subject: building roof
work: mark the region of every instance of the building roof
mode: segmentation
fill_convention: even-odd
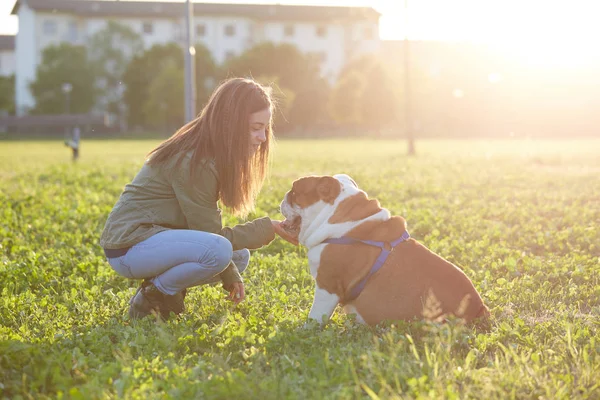
[[[370,7],[311,6],[306,6],[271,4],[235,4],[213,3],[193,3],[194,15],[231,15],[247,17],[262,20],[284,20],[297,21],[301,20],[320,21],[336,20],[341,19],[347,20],[378,19],[380,15],[377,11]],[[29,7],[35,10],[41,11],[69,13],[89,17],[145,17],[178,18],[184,15],[185,6],[183,2],[129,1],[62,0],[17,0],[11,14],[16,14],[22,2],[26,2]]]
[[[15,36],[13,35],[0,35],[0,50],[14,50],[15,48]]]

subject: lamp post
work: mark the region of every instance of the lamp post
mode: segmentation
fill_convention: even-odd
[[[185,32],[186,40],[184,48],[185,72],[185,80],[184,84],[185,98],[185,123],[189,122],[195,117],[196,103],[195,70],[195,52],[193,36],[193,5],[191,0],[186,0],[185,27]]]
[[[405,107],[405,127],[408,143],[408,155],[415,155],[415,150],[413,128],[411,101],[410,72],[410,44],[408,34],[408,23],[409,19],[408,14],[408,0],[405,0],[404,4],[405,12],[405,26],[404,51],[404,71]]]

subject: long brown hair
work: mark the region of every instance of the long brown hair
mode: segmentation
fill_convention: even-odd
[[[168,139],[148,153],[148,164],[157,165],[178,156],[178,164],[187,151],[194,150],[189,171],[192,177],[197,166],[205,160],[214,159],[219,179],[218,198],[234,215],[245,216],[253,209],[255,201],[265,179],[270,155],[270,147],[272,140],[272,131],[271,120],[266,128],[266,139],[253,155],[250,150],[250,115],[268,108],[273,111],[270,89],[250,79],[233,78],[223,82],[212,94],[207,104],[196,118],[179,129]]]

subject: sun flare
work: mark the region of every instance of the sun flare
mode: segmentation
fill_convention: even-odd
[[[572,0],[568,1],[544,0],[506,0],[502,2],[487,0],[457,0],[450,2],[442,0],[409,0],[407,13],[403,1],[398,0],[389,5],[382,2],[381,10],[383,15],[381,27],[382,37],[408,38],[415,40],[438,40],[461,41],[485,43],[501,51],[506,57],[533,67],[542,68],[578,68],[600,65],[600,47],[597,42],[600,37],[600,25],[596,20],[600,12],[600,2],[595,0]],[[393,14],[394,18],[384,17]]]

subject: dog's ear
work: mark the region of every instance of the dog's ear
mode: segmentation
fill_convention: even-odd
[[[341,189],[341,185],[338,180],[331,176],[324,176],[320,177],[317,183],[317,192],[320,198],[324,201],[332,205],[340,193]]]

